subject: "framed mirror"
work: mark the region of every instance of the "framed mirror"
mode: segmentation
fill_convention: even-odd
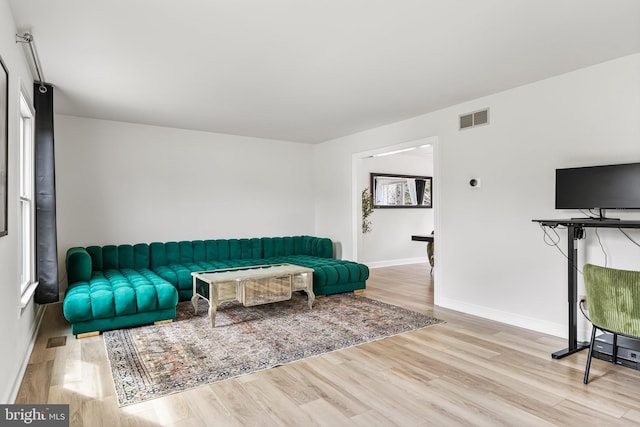
[[[373,204],[373,208],[432,208],[432,177],[411,175],[405,175],[378,173],[371,173],[370,176],[371,181],[370,185]]]

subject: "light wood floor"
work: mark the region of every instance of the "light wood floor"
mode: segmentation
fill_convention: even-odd
[[[446,323],[367,344],[119,409],[114,393],[102,336],[76,340],[61,315],[59,304],[48,308],[16,403],[70,403],[71,426],[251,426],[457,426],[519,426],[572,425],[581,426],[640,425],[640,372],[594,359],[589,386],[582,385],[586,351],[558,361],[551,358],[549,354],[566,346],[565,340],[450,311],[433,306],[433,285],[426,264],[373,269],[364,295],[444,319]],[[67,335],[67,345],[46,349],[47,339]]]

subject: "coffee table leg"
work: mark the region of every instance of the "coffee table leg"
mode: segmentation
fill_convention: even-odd
[[[192,293],[193,293],[191,300],[192,305],[194,309],[194,314],[196,314],[197,316],[198,308],[198,302],[199,294],[197,294],[197,288],[196,283],[197,279],[193,276],[193,289]]]
[[[215,320],[217,308],[218,307],[211,304],[209,308],[209,312],[208,313],[211,320],[211,327],[214,328],[215,326]]]
[[[197,315],[198,311],[198,302],[199,296],[198,294],[194,294],[191,299],[191,303],[194,309],[194,314]]]
[[[209,287],[209,294],[210,298],[209,303],[209,316],[211,320],[211,327],[215,327],[215,320],[218,303],[219,299],[218,292],[218,286],[212,283]]]
[[[194,314],[198,314],[198,299],[200,296],[196,290],[196,279],[194,276],[193,281],[193,295],[191,298],[191,304],[193,307],[193,312]]]
[[[314,290],[307,290],[308,299],[308,303],[309,309],[311,309],[314,301],[315,299],[315,295],[313,291]]]

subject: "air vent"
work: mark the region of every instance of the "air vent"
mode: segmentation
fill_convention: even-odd
[[[489,124],[489,108],[481,110],[474,112],[465,114],[459,116],[459,128],[460,130],[478,126],[483,125]]]

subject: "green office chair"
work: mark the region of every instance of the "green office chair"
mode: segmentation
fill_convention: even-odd
[[[612,350],[612,363],[617,364],[617,336],[621,335],[636,338],[640,337],[640,271],[631,271],[609,268],[586,264],[583,269],[589,316],[593,327],[584,378],[584,384],[587,384],[596,335],[596,330],[608,332],[613,334]]]
[[[432,241],[427,243],[427,254],[429,263],[431,267],[431,273],[433,273],[434,261],[435,261],[434,256],[434,242]],[[434,235],[434,231],[432,231],[431,235]]]

